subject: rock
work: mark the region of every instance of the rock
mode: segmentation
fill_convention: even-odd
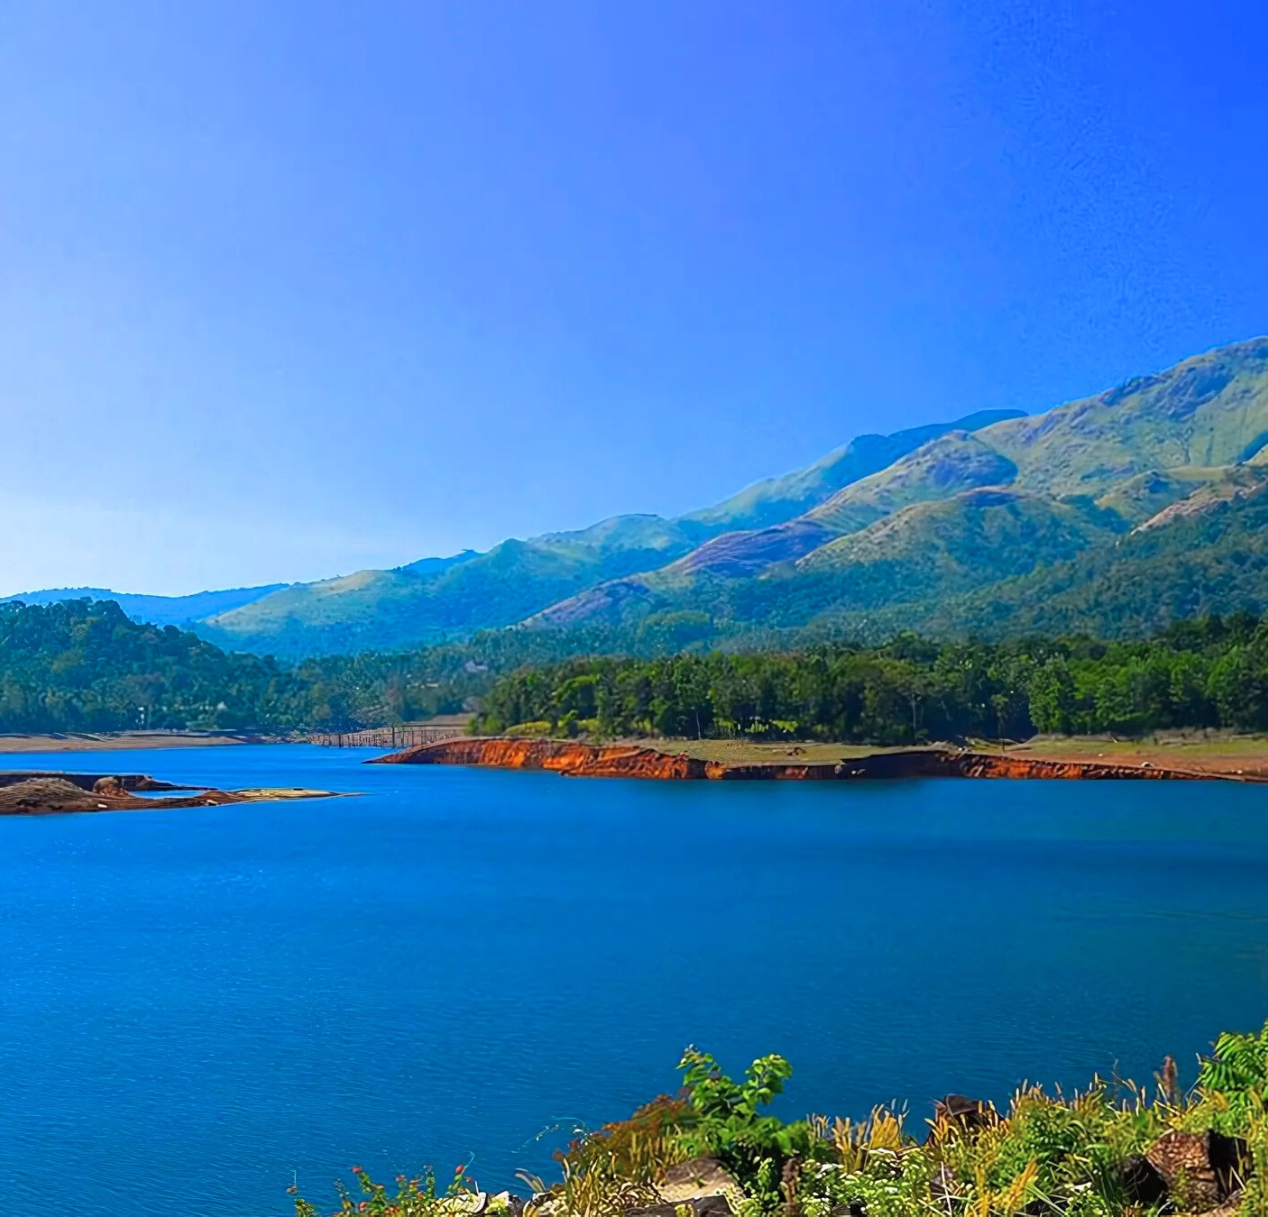
[[[1141,1207],[1149,1207],[1157,1204],[1167,1197],[1168,1188],[1166,1180],[1157,1168],[1144,1156],[1134,1155],[1127,1159],[1123,1166],[1121,1179],[1124,1191],[1132,1204]]]
[[[672,1204],[695,1200],[712,1196],[725,1196],[738,1203],[743,1197],[742,1189],[736,1180],[724,1169],[719,1161],[710,1157],[702,1157],[677,1164],[667,1169],[662,1178],[656,1185],[656,1190],[662,1201]]]
[[[673,1202],[669,1202],[627,1210],[624,1217],[682,1217],[681,1210],[685,1207],[689,1208],[693,1217],[733,1217],[733,1210],[726,1195],[720,1194],[693,1197]]]
[[[1240,1189],[1230,1194],[1223,1204],[1203,1215],[1203,1217],[1238,1217],[1241,1206],[1242,1193]]]
[[[94,794],[106,796],[123,796],[128,793],[119,778],[112,776],[104,776],[95,781],[92,788]]]
[[[1206,1213],[1219,1208],[1239,1187],[1247,1152],[1245,1142],[1213,1132],[1198,1134],[1173,1130],[1166,1133],[1148,1152],[1146,1159],[1164,1179],[1173,1204],[1179,1209],[1186,1209],[1194,1213]]]
[[[950,1122],[959,1124],[967,1130],[972,1131],[988,1127],[997,1122],[998,1117],[993,1106],[988,1102],[970,1099],[962,1095],[952,1094],[935,1102],[935,1121],[945,1119]]]

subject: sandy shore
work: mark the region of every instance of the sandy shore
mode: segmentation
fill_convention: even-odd
[[[130,732],[95,734],[77,733],[41,735],[19,734],[0,734],[0,753],[29,753],[82,752],[187,747],[272,742],[262,737],[229,733],[187,733],[134,731]]]

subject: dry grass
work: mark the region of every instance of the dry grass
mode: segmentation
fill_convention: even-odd
[[[731,739],[708,739],[702,740],[650,738],[619,741],[675,755],[684,754],[695,759],[738,764],[834,763],[843,759],[852,759],[885,752],[907,750],[869,746],[859,746],[839,743],[797,742],[768,743]]]
[[[1038,737],[1024,744],[1007,746],[1009,754],[1047,759],[1085,761],[1104,760],[1113,763],[1139,766],[1143,761],[1160,768],[1176,768],[1201,772],[1268,776],[1268,736],[1190,732],[1158,735],[1140,740],[1118,740],[1111,737]]]
[[[973,751],[994,752],[1006,751],[1010,755],[1048,760],[1099,761],[1136,767],[1147,761],[1151,766],[1212,773],[1268,776],[1268,736],[1192,732],[1157,735],[1140,740],[1122,740],[1111,737],[1068,737],[1038,736],[1028,742],[1003,745],[996,741],[974,740],[968,742]],[[731,739],[682,739],[642,738],[619,741],[671,754],[685,754],[693,758],[735,764],[829,763],[907,749],[817,742],[760,742]]]

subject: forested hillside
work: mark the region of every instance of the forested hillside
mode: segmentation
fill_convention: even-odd
[[[1137,734],[1153,730],[1192,727],[1268,728],[1268,622],[1242,615],[1176,624],[1149,642],[1111,643],[1072,639],[940,644],[908,634],[880,647],[826,646],[796,655],[771,653],[680,655],[655,660],[585,659],[519,672],[501,678],[485,699],[478,729],[491,733],[514,729],[529,733],[711,737],[803,738],[878,744],[901,744],[969,736],[1023,738],[1036,732]]]
[[[761,529],[726,533],[660,569],[598,584],[534,616],[531,626],[565,632],[600,624],[630,631],[645,619],[688,612],[704,616],[714,639],[749,642],[762,631],[800,632],[796,641],[835,636],[874,640],[904,629],[961,637],[976,632],[1015,637],[1033,629],[1138,636],[1184,616],[1268,607],[1268,586],[1257,528],[1245,525],[1268,494],[1268,339],[1259,339],[1209,352],[1162,372],[1033,417],[1002,421],[975,432],[947,431],[865,478],[850,483],[795,519]]]
[[[362,571],[350,576],[288,587],[237,608],[203,619],[198,629],[220,645],[295,657],[375,649],[400,649],[448,638],[468,638],[476,631],[508,626],[597,584],[666,566],[720,534],[788,521],[941,435],[968,432],[1017,417],[1018,410],[995,410],[885,435],[862,435],[803,470],[761,482],[720,504],[673,520],[645,514],[616,516],[580,530],[505,541],[485,553],[466,552],[447,559],[430,559],[389,571]]]
[[[133,622],[113,602],[78,601],[46,605],[0,604],[0,732],[109,731],[142,728],[284,731],[318,728],[340,729],[414,719],[428,714],[460,709],[464,698],[488,684],[488,662],[475,661],[467,648],[437,648],[404,656],[375,655],[312,661],[293,667],[253,655],[227,653],[189,632]]]
[[[1187,616],[1268,610],[1268,337],[1216,349],[1099,394],[1026,417],[1015,411],[988,412],[883,436],[861,436],[801,470],[758,483],[719,505],[670,520],[653,515],[620,515],[581,530],[506,541],[490,549],[311,583],[163,600],[132,597],[123,607],[179,624],[207,609],[191,627],[217,646],[294,660],[458,643],[541,656],[617,651],[647,656],[692,647],[793,648],[842,638],[875,644],[905,629],[940,638],[1075,633],[1137,639]],[[504,641],[491,645],[480,631],[506,631]],[[528,642],[525,632],[555,637]]]
[[[704,651],[641,659],[632,657],[561,659],[555,634],[523,630],[492,632],[467,643],[403,653],[320,658],[292,666],[255,655],[227,653],[186,631],[134,623],[111,602],[74,601],[50,606],[0,605],[0,732],[108,731],[140,728],[225,729],[283,732],[394,724],[481,705],[478,728],[492,733],[514,728],[561,734],[785,737],[898,744],[960,736],[1023,737],[1036,731],[1136,733],[1182,727],[1268,728],[1268,622],[1245,614],[1174,624],[1149,641],[1102,642],[1081,638],[939,643],[907,633],[875,648],[833,643],[794,653]],[[647,652],[670,651],[689,625],[642,639]],[[593,634],[595,649],[618,640]]]

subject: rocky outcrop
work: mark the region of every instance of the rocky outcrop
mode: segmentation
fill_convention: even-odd
[[[528,770],[543,770],[574,776],[634,777],[668,779],[702,778],[707,776],[707,762],[631,745],[592,745],[580,741],[500,738],[501,737],[460,739],[420,746],[375,759],[370,763],[421,764],[444,764]]]
[[[1168,1192],[1177,1208],[1197,1213],[1209,1212],[1226,1203],[1240,1187],[1242,1179],[1248,1171],[1249,1158],[1245,1142],[1210,1131],[1199,1134],[1172,1130],[1163,1135],[1145,1157],[1166,1183]]]
[[[0,772],[0,788],[31,780],[45,778],[65,781],[85,791],[102,792],[102,783],[116,792],[129,791],[168,791],[199,789],[160,781],[143,774],[122,774],[104,775],[92,773],[78,773],[57,771],[14,770]]]
[[[96,778],[86,789],[84,775],[42,774],[0,784],[0,815],[24,815],[52,813],[175,809],[305,797],[327,797],[330,791],[266,789],[227,791],[209,788],[198,790],[196,794],[176,797],[142,798],[130,792],[121,779],[113,777]],[[147,789],[144,784],[132,789]],[[155,783],[161,789],[167,784]]]
[[[577,777],[629,777],[674,780],[791,780],[892,779],[931,777],[1103,780],[1208,780],[1222,776],[1160,767],[1119,765],[1097,762],[1063,761],[935,748],[882,752],[832,763],[798,763],[776,762],[734,763],[711,761],[630,744],[597,745],[575,740],[526,739],[479,736],[423,745],[377,758],[369,763],[400,764],[437,764],[547,771]]]
[[[986,1101],[971,1099],[961,1094],[951,1094],[935,1102],[934,1109],[935,1124],[942,1122],[954,1124],[967,1131],[975,1131],[988,1127],[999,1122],[999,1117],[993,1105]]]

